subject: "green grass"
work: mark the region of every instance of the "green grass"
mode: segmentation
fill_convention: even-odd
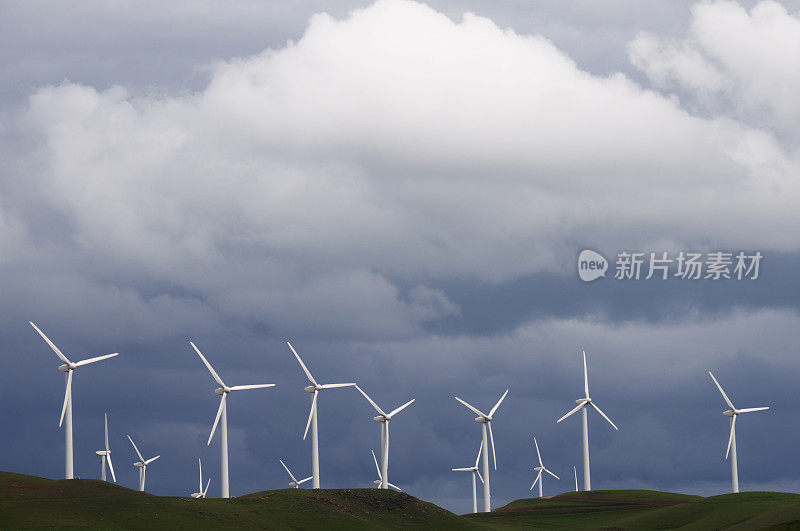
[[[609,529],[632,530],[668,529],[800,529],[800,494],[761,492],[722,495],[708,498],[654,491],[626,490],[567,493],[548,499],[523,499],[515,501],[488,514],[458,516],[432,504],[403,493],[373,489],[287,489],[261,492],[228,500],[154,496],[96,480],[51,480],[18,474],[0,472],[0,528],[22,529],[51,528],[178,529],[204,529],[239,528],[332,530],[391,529],[499,529]]]

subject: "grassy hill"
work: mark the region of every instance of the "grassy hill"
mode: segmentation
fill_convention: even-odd
[[[458,516],[432,504],[403,493],[373,489],[286,489],[260,492],[228,500],[154,496],[96,480],[52,480],[18,474],[0,472],[0,528],[26,529],[47,527],[76,528],[94,527],[124,529],[195,529],[242,528],[281,529],[423,529],[615,529],[630,530],[663,529],[800,529],[800,494],[759,492],[723,495],[707,498],[653,491],[627,490],[568,493],[548,499],[520,499],[488,514]]]

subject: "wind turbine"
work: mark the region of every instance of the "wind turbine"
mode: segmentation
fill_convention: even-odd
[[[495,448],[491,426],[493,416],[508,393],[508,388],[490,411],[488,415],[483,413],[463,400],[456,396],[455,399],[460,402],[476,414],[480,415],[474,420],[482,425],[482,447],[483,469],[484,503],[484,512],[491,512],[490,489],[490,476],[488,454],[488,445],[491,441],[492,452],[495,470],[497,469]],[[487,428],[489,440],[487,442]]]
[[[351,387],[357,385],[353,383],[325,384],[318,384],[300,357],[288,340],[287,344],[294,354],[311,384],[303,389],[313,395],[311,407],[303,438],[305,441],[310,426],[312,433],[312,488],[316,489],[320,488],[319,459],[317,409],[317,396],[320,390],[325,389],[344,387]]]
[[[113,357],[118,355],[118,353],[100,356],[83,360],[76,362],[71,362],[34,323],[29,321],[31,325],[64,363],[58,367],[58,370],[66,373],[66,389],[59,422],[60,428],[66,417],[65,438],[66,453],[65,474],[65,479],[73,479],[74,475],[73,464],[73,435],[72,412],[72,387],[73,371],[78,367]]]
[[[206,486],[203,490],[202,479],[202,465],[201,460],[202,459],[198,458],[199,470],[199,491],[191,494],[191,497],[196,499],[201,498],[205,498],[207,493],[208,488],[210,484],[210,476]]]
[[[298,481],[283,461],[279,459],[280,462],[292,480],[289,484],[291,488],[299,489],[301,484],[310,480],[313,479],[313,475]]]
[[[228,394],[232,391],[246,390],[273,387],[275,384],[244,385],[229,387],[223,381],[192,341],[190,344],[210,372],[214,379],[221,387],[214,390],[215,394],[221,395],[220,404],[207,443],[209,446],[214,434],[220,419],[222,420],[221,427],[221,498],[229,498],[228,448],[227,425],[227,408],[226,403]]]
[[[114,482],[116,482],[113,466],[111,459],[111,453],[109,445],[107,414],[104,414],[105,426],[105,440],[104,450],[99,450],[95,452],[97,455],[101,456],[101,477],[102,481],[106,481],[106,462],[108,465]]]
[[[584,487],[584,491],[591,491],[591,484],[589,454],[588,431],[588,415],[587,406],[594,408],[604,419],[608,421],[615,430],[619,429],[611,420],[592,400],[589,395],[588,376],[585,351],[583,351],[584,379],[584,383],[585,397],[576,400],[577,406],[559,419],[556,421],[559,423],[579,410],[582,410],[582,431],[583,453]]]
[[[356,386],[359,391],[375,409],[380,414],[372,419],[379,423],[380,435],[380,451],[382,456],[381,463],[381,470],[380,474],[382,481],[380,488],[385,489],[389,488],[388,477],[389,443],[389,422],[393,416],[401,411],[413,403],[415,399],[409,401],[387,414],[357,385]]]
[[[372,482],[377,485],[379,489],[386,488],[390,487],[402,492],[403,490],[393,484],[387,482],[388,487],[383,487],[384,481],[385,476],[382,475],[374,452],[372,449],[371,451],[376,468],[378,476],[378,480]]]
[[[543,482],[542,473],[545,472],[560,480],[560,478],[545,467],[543,464],[540,452],[539,451],[538,444],[534,436],[534,442],[536,447],[539,463],[539,467],[534,467],[534,470],[538,472],[537,476],[534,482],[529,490],[533,490],[533,488],[538,482],[538,497],[541,498],[543,497],[543,488],[542,484]]]
[[[712,373],[709,370],[709,374],[719,390],[730,409],[723,412],[724,415],[730,418],[730,432],[726,454],[726,459],[731,455],[732,492],[739,493],[738,474],[738,468],[736,444],[735,431],[736,419],[739,414],[753,412],[768,410],[770,407],[761,407],[740,409],[736,409]]]
[[[480,460],[483,444],[481,441],[474,466],[461,468],[453,468],[452,471],[467,471],[472,472],[472,491],[473,513],[478,513],[477,504],[476,474],[482,484],[484,481],[480,473],[478,465]]]
[[[139,468],[139,491],[144,492],[145,488],[146,474],[146,470],[147,466],[158,459],[160,455],[154,457],[147,460],[145,460],[133,441],[129,434],[127,436],[136,452],[140,460],[141,461],[134,462],[132,466]]]

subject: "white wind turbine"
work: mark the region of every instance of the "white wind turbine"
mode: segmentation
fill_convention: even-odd
[[[484,487],[484,512],[491,512],[490,489],[490,476],[488,454],[488,449],[489,443],[491,443],[494,465],[494,469],[497,470],[495,448],[491,426],[493,416],[508,393],[508,388],[490,411],[488,415],[483,413],[463,400],[456,396],[455,399],[460,402],[476,414],[480,415],[474,420],[481,424],[482,430],[483,485]],[[487,438],[487,429],[488,431],[488,441]]]
[[[483,445],[481,442],[474,466],[461,468],[453,468],[452,471],[468,471],[472,473],[472,491],[473,513],[478,513],[477,504],[477,490],[476,475],[483,484],[483,480],[478,467],[481,456]]]
[[[770,407],[761,407],[740,409],[736,409],[712,373],[709,370],[709,374],[719,390],[730,409],[723,412],[723,415],[730,417],[730,432],[726,454],[726,460],[730,454],[731,460],[732,488],[732,492],[739,493],[738,474],[738,468],[736,444],[735,431],[736,419],[739,414],[753,412],[768,410]]]
[[[313,395],[311,407],[303,438],[305,441],[310,426],[312,433],[312,487],[316,489],[320,488],[319,457],[317,411],[317,397],[320,390],[325,389],[356,386],[356,383],[322,384],[318,384],[300,357],[288,340],[287,344],[294,354],[311,384],[303,389]]]
[[[146,470],[147,466],[158,459],[160,455],[154,457],[147,460],[145,460],[133,441],[129,434],[127,436],[140,460],[132,464],[139,469],[139,491],[144,492],[145,488],[146,474]]]
[[[560,478],[545,467],[543,464],[540,452],[539,451],[538,444],[534,436],[534,441],[537,452],[537,456],[539,461],[539,466],[533,469],[538,472],[537,476],[534,482],[529,490],[533,490],[533,488],[538,482],[538,497],[541,498],[543,497],[543,485],[542,487],[543,480],[542,473],[545,472],[560,480]]]
[[[207,443],[209,446],[218,424],[222,419],[221,426],[221,498],[229,498],[228,448],[227,425],[227,408],[226,403],[228,394],[233,391],[246,390],[273,387],[275,384],[242,385],[229,387],[223,381],[193,342],[189,342],[220,387],[214,390],[215,394],[221,395],[220,404]]]
[[[291,480],[289,484],[291,488],[299,489],[301,484],[313,479],[313,475],[298,481],[283,461],[279,459],[279,460],[283,467],[291,478]]]
[[[415,399],[409,401],[387,414],[357,385],[356,387],[379,414],[372,419],[379,423],[380,435],[381,469],[380,474],[382,481],[380,488],[385,489],[389,488],[388,477],[389,443],[389,422],[392,417],[413,403]]]
[[[105,439],[104,450],[99,450],[95,452],[97,455],[101,456],[101,477],[102,481],[106,481],[106,465],[107,463],[109,468],[114,482],[116,482],[112,461],[111,463],[111,453],[109,445],[108,426],[107,414],[104,414],[104,428]]]
[[[380,468],[378,464],[377,459],[373,450],[371,451],[378,475],[378,479],[374,480],[373,483],[377,485],[379,489],[386,488],[390,487],[396,489],[398,492],[403,490],[391,483],[385,482],[389,487],[383,487],[384,481],[384,477],[381,472]]]
[[[205,489],[203,489],[202,480],[202,465],[201,460],[202,459],[198,458],[199,470],[199,491],[191,494],[191,497],[196,499],[201,498],[206,498],[208,487],[209,487],[211,478],[209,476]]]
[[[29,321],[31,325],[64,363],[58,367],[58,370],[66,373],[66,389],[59,422],[59,428],[66,418],[65,435],[66,456],[65,471],[65,479],[73,479],[74,475],[73,462],[73,434],[72,411],[72,390],[73,371],[78,367],[113,357],[118,355],[118,353],[100,356],[79,361],[72,363],[50,340],[34,323]]]
[[[579,410],[582,410],[582,431],[583,453],[584,485],[584,491],[591,491],[591,484],[589,454],[588,431],[588,415],[587,406],[594,408],[604,419],[608,421],[615,430],[619,429],[611,420],[592,400],[589,395],[588,376],[585,351],[583,351],[584,377],[584,383],[585,397],[576,400],[577,406],[559,419],[556,421],[559,423]]]

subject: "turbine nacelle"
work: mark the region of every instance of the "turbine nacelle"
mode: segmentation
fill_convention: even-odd
[[[67,363],[60,365],[58,368],[59,371],[64,372],[68,372],[75,369],[76,365],[73,363]]]
[[[575,403],[578,404],[584,403],[588,405],[588,404],[592,402],[592,399],[588,397],[584,397],[586,398],[577,399],[576,398]]]
[[[227,387],[219,388],[215,389],[214,392],[215,394],[220,395],[227,394],[231,392],[231,388]]]
[[[133,464],[133,466],[140,468],[142,468],[146,466],[147,465],[143,462],[139,461]]]
[[[312,394],[317,391],[319,391],[322,387],[322,386],[318,384],[316,385],[312,385],[304,387],[304,391],[305,391]]]
[[[723,412],[723,416],[724,415],[728,417],[732,417],[738,414],[738,411],[734,410],[727,410]]]
[[[377,422],[387,422],[391,418],[385,415],[379,415],[374,417],[373,416],[373,420]]]
[[[110,451],[102,450],[101,450],[94,452],[99,456],[105,456],[110,455]]]

